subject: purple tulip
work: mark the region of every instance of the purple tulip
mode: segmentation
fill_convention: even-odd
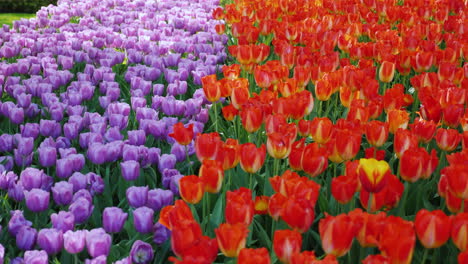
[[[107,264],[107,256],[106,256],[100,255],[102,256],[99,256],[95,258],[90,260],[88,259],[85,260],[85,264]]]
[[[92,204],[93,198],[90,192],[86,189],[80,189],[82,190],[78,190],[74,195],[72,201],[74,202],[81,198],[83,198],[87,200]]]
[[[147,264],[151,262],[153,260],[154,256],[154,251],[151,245],[140,240],[138,240],[133,243],[130,253],[130,256],[132,263],[137,264]]]
[[[30,137],[20,137],[18,142],[17,143],[17,147],[18,153],[24,156],[31,154],[33,150],[34,146],[34,138]]]
[[[8,192],[8,196],[14,200],[18,202],[20,202],[24,200],[24,189],[22,184],[21,181],[17,181],[19,182],[13,182],[9,185]]]
[[[143,145],[146,141],[146,135],[145,131],[141,130],[132,130],[127,132],[128,134],[128,143],[131,145],[137,145],[135,146]]]
[[[164,172],[165,169],[174,169],[175,165],[177,161],[176,156],[172,154],[162,154],[159,160],[159,164],[158,168],[161,173]]]
[[[88,187],[91,194],[92,195],[99,194],[103,193],[105,186],[104,179],[103,181],[102,177],[92,172],[90,172],[86,174],[87,182]]]
[[[185,146],[181,145],[176,142],[176,143],[173,144],[171,148],[171,154],[172,154],[176,157],[176,161],[178,162],[181,162],[185,160],[186,156],[186,150]]]
[[[37,242],[40,247],[41,248],[46,251],[48,255],[54,255],[58,253],[62,250],[63,246],[63,232],[52,228],[50,229],[44,229],[40,230],[37,238]]]
[[[25,263],[23,258],[19,257],[17,257],[15,258],[10,260],[10,264],[23,264]],[[3,259],[0,259],[0,263],[3,263]]]
[[[86,230],[80,230],[74,231],[70,230],[65,232],[63,236],[64,240],[64,246],[65,250],[71,254],[76,254],[80,252],[84,249],[86,240],[85,239],[88,231]]]
[[[122,152],[122,158],[124,162],[129,161],[138,161],[140,157],[139,156],[139,146],[127,145],[128,144],[124,145]]]
[[[93,229],[86,234],[86,245],[89,255],[95,258],[99,256],[106,256],[109,254],[111,245],[111,236],[105,232],[103,228],[96,228],[98,229]]]
[[[5,190],[9,188],[10,184],[11,184],[15,183],[18,178],[18,176],[12,171],[5,172],[7,171],[0,173],[0,189],[1,189]],[[0,164],[2,159],[0,157]]]
[[[75,123],[65,123],[63,127],[63,131],[65,136],[66,137],[71,140],[72,140],[78,137],[79,131],[79,124]]]
[[[103,227],[106,232],[111,233],[117,233],[121,231],[126,220],[127,220],[128,214],[123,212],[123,210],[117,207],[108,207],[104,209],[102,217],[103,219]]]
[[[39,124],[37,123],[27,123],[23,126],[22,124],[20,127],[20,129],[22,137],[31,137],[35,139],[38,137],[39,133]]]
[[[73,192],[76,192],[87,187],[87,176],[79,172],[76,172],[72,174],[72,176],[67,181],[73,185]]]
[[[54,213],[50,216],[53,228],[57,230],[62,230],[60,231],[65,232],[69,230],[73,230],[74,228],[75,221],[74,216],[71,212],[61,211],[58,214]]]
[[[137,232],[144,234],[149,233],[152,231],[153,223],[154,212],[152,209],[145,206],[143,206],[134,210],[133,215],[134,219],[133,220],[134,226]]]
[[[61,158],[63,159],[58,159],[56,162],[56,173],[57,177],[64,179],[70,177],[74,171],[73,170],[73,160],[69,158]]]
[[[49,263],[48,259],[48,255],[46,251],[42,250],[33,250],[31,251],[26,251],[24,254],[24,263],[33,264],[47,264]]]
[[[90,145],[87,152],[87,156],[89,160],[93,163],[98,165],[101,164],[105,163],[107,158],[107,149],[105,145],[97,143]]]
[[[87,221],[91,215],[94,209],[92,202],[85,198],[78,198],[77,200],[73,201],[71,205],[69,207],[69,211],[73,214],[75,218],[75,222],[79,224],[83,223]]]
[[[13,148],[13,136],[9,134],[3,134],[1,135],[0,136],[0,152],[10,152]]]
[[[12,236],[16,236],[19,230],[22,226],[32,226],[32,222],[26,220],[24,216],[23,215],[23,211],[17,210],[15,210],[10,212],[11,217],[8,224],[8,231]]]
[[[114,264],[132,264],[131,259],[130,261],[130,257],[125,257],[127,258],[124,258],[115,262]]]
[[[16,243],[17,247],[21,250],[30,250],[34,248],[36,241],[37,236],[37,232],[34,228],[27,226],[22,226],[16,235]]]
[[[154,210],[154,211],[158,211],[162,208],[173,203],[173,193],[169,190],[157,189],[153,189],[148,192],[148,197],[146,206]]]
[[[24,122],[24,108],[14,107],[10,109],[9,108],[8,116],[11,122],[18,125]]]
[[[164,242],[168,240],[171,234],[171,231],[163,225],[161,223],[157,222],[153,227],[153,234],[154,232],[153,238],[153,242],[158,245],[160,245],[164,243]]]
[[[29,210],[33,212],[41,212],[47,210],[49,205],[50,193],[41,189],[33,188],[32,190],[24,192],[26,205]]]
[[[126,195],[128,202],[131,207],[136,208],[143,206],[145,206],[147,202],[148,192],[148,186],[136,187],[138,186],[130,186],[126,191]]]
[[[69,205],[72,200],[73,196],[73,185],[65,181],[60,181],[62,182],[56,182],[54,186],[52,189],[53,198],[56,204],[61,205]]]
[[[44,167],[50,167],[55,165],[56,164],[57,156],[57,152],[56,148],[52,147],[40,147],[42,148],[38,148],[39,160],[40,165]]]
[[[140,165],[137,161],[133,160],[130,160],[122,162],[120,164],[122,176],[126,181],[133,181],[137,179],[139,177],[140,173]]]

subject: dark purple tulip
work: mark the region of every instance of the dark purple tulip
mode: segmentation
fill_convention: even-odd
[[[56,204],[60,205],[60,206],[64,205],[68,205],[71,203],[73,196],[73,186],[72,184],[65,181],[60,181],[62,182],[56,182],[52,189],[53,198]]]
[[[197,99],[191,98],[185,101],[186,110],[185,113],[185,116],[192,116],[197,114],[201,111],[201,107],[203,100],[201,99]]]
[[[100,256],[90,260],[88,259],[85,260],[85,264],[107,264],[107,256],[102,255]]]
[[[34,138],[30,137],[20,137],[17,143],[17,147],[18,153],[24,156],[31,154],[33,150],[34,146]]]
[[[146,132],[145,134],[144,130],[132,130],[127,132],[128,134],[128,144],[133,145],[139,146],[140,145],[144,145],[146,141]]]
[[[169,190],[157,189],[153,189],[148,192],[148,197],[146,206],[154,210],[154,211],[158,211],[162,208],[173,203],[173,193]]]
[[[128,214],[123,212],[123,210],[117,207],[108,207],[104,209],[102,217],[103,219],[103,227],[106,232],[111,233],[117,233],[121,231],[124,225],[126,220],[127,220]]]
[[[77,200],[73,201],[71,205],[69,207],[69,211],[72,212],[75,218],[75,222],[79,224],[86,222],[88,220],[92,213],[94,208],[93,203],[88,200],[85,198],[78,198]]]
[[[105,230],[101,228],[96,228],[98,229],[93,229],[89,231],[86,235],[86,245],[89,255],[95,258],[99,256],[108,256],[109,252],[110,252],[111,242],[111,236],[105,232]]]
[[[13,148],[13,136],[9,134],[3,134],[1,135],[0,136],[0,152],[10,152]]]
[[[39,133],[39,124],[37,123],[27,123],[23,126],[22,124],[20,127],[20,129],[22,137],[31,137],[35,139],[38,137]]]
[[[72,254],[76,254],[80,252],[84,249],[85,245],[85,241],[86,235],[88,231],[86,230],[80,230],[74,231],[70,230],[66,232],[65,232],[63,236],[64,240],[64,247],[66,251]]]
[[[31,251],[26,251],[24,254],[24,263],[33,264],[47,264],[49,263],[48,259],[48,255],[46,251],[42,250],[33,250]]]
[[[30,250],[34,248],[36,242],[37,234],[37,230],[31,227],[27,226],[22,226],[16,235],[16,243],[17,247],[21,250]]]
[[[14,163],[14,158],[10,156],[0,156],[0,163],[2,164],[6,171],[11,171],[13,169],[15,162]]]
[[[1,173],[0,174],[0,189],[6,190],[9,188],[10,184],[15,183],[18,178],[18,176],[12,171],[5,172]],[[1,160],[1,157],[0,159]],[[1,164],[1,161],[0,162]]]
[[[11,122],[18,125],[24,122],[24,108],[14,107],[10,109],[9,110],[8,116]]]
[[[29,210],[33,212],[40,212],[44,211],[48,209],[50,197],[50,193],[41,189],[33,188],[32,190],[24,192],[26,205]]]
[[[126,195],[129,205],[133,207],[133,208],[137,208],[146,205],[147,201],[148,191],[148,186],[139,187],[135,186],[130,186],[126,191]]]
[[[137,232],[144,234],[149,233],[152,231],[153,223],[154,211],[150,208],[149,208],[145,206],[138,208],[134,210],[133,215],[133,220],[134,226]]]
[[[91,194],[91,195],[100,194],[104,191],[105,185],[104,181],[101,176],[98,175],[92,172],[90,172],[86,174],[88,188]]]
[[[114,162],[122,158],[123,147],[125,144],[123,141],[119,140],[118,141],[114,141],[106,144],[107,155],[106,160],[108,162]]]
[[[62,179],[70,177],[74,171],[73,170],[73,161],[69,158],[61,158],[63,159],[58,159],[56,163],[56,173],[57,177],[62,178]]]
[[[72,176],[67,181],[73,185],[73,192],[76,192],[87,187],[87,176],[79,172],[76,172],[72,174]]]
[[[154,232],[153,238],[153,242],[158,245],[160,245],[162,244],[169,239],[170,235],[171,235],[171,231],[163,225],[161,223],[157,222],[153,227],[153,234]]]
[[[94,164],[98,164],[97,165],[105,163],[107,158],[107,149],[105,145],[97,143],[90,145],[87,152],[87,156],[90,161]]]
[[[40,147],[42,148],[38,148],[39,160],[40,165],[44,167],[50,167],[55,165],[56,164],[57,156],[57,152],[56,148],[52,147]]]
[[[139,129],[144,129],[141,127],[144,127],[145,132],[148,134],[152,135],[156,138],[160,138],[164,136],[167,132],[167,123],[161,120],[141,120],[140,124],[141,128]]]
[[[122,162],[120,164],[122,176],[126,181],[131,181],[135,180],[139,177],[140,173],[140,165],[137,161],[133,160],[130,160]]]
[[[37,242],[40,247],[41,248],[46,251],[48,255],[54,255],[58,253],[62,250],[63,246],[63,235],[62,231],[57,230],[53,228],[49,228],[51,229],[44,229],[40,230],[38,235]]]
[[[32,222],[26,220],[23,214],[23,211],[17,210],[15,210],[10,212],[11,217],[8,224],[8,231],[12,236],[16,236],[19,230],[22,226],[32,226]]]
[[[20,180],[17,182],[12,182],[9,187],[8,190],[8,196],[14,200],[18,202],[20,202],[24,200],[24,188]]]
[[[71,212],[61,211],[59,213],[55,213],[50,216],[53,228],[58,229],[56,230],[61,230],[63,233],[69,230],[73,230],[74,228],[75,221],[74,220],[74,216]]]
[[[130,253],[130,256],[132,263],[137,264],[146,264],[150,263],[153,259],[154,257],[154,253],[153,249],[151,245],[140,240],[138,240],[133,243]]]

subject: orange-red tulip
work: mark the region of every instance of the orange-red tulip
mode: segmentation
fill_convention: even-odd
[[[311,121],[310,128],[310,134],[315,142],[319,143],[320,144],[324,144],[328,142],[331,136],[333,125],[332,121],[327,117],[323,117],[323,118],[316,117]]]
[[[286,202],[281,213],[281,218],[287,223],[289,227],[301,233],[305,232],[309,229],[312,224],[315,217],[314,208],[310,206],[310,202],[304,198],[294,197],[290,197]]]
[[[266,148],[264,144],[258,148],[252,143],[245,143],[240,146],[240,162],[242,169],[246,172],[251,173],[255,173],[262,167],[265,160],[266,154]]]
[[[267,151],[269,155],[276,159],[283,159],[287,157],[290,153],[292,145],[290,138],[289,138],[283,134],[278,132],[274,132],[267,135]]]
[[[231,104],[228,105],[223,107],[222,110],[223,117],[228,121],[233,121],[235,117],[240,112]]]
[[[231,65],[224,65],[222,68],[223,74],[225,78],[230,79],[236,79],[239,77],[240,73],[240,65],[238,64],[233,64]]]
[[[180,145],[185,145],[183,146],[190,144],[192,140],[194,135],[193,128],[194,124],[189,124],[187,128],[185,127],[184,127],[183,123],[179,122],[180,123],[176,123],[173,127],[173,131],[175,132],[168,134],[168,135],[176,140]]]
[[[352,199],[358,188],[358,179],[351,176],[343,175],[333,178],[331,184],[331,192],[333,196],[339,203],[344,204],[348,203]]]
[[[437,126],[435,122],[431,120],[432,121],[428,121],[420,118],[416,118],[413,123],[409,125],[410,127],[411,132],[418,137],[418,141],[427,144],[431,141],[435,134],[435,133]]]
[[[196,155],[199,161],[201,161],[201,162],[206,159],[215,159],[221,146],[222,142],[220,137],[218,133],[216,132],[212,132],[214,133],[202,134],[198,134],[195,140],[195,147]]]
[[[211,160],[203,160],[202,164],[199,171],[199,176],[203,183],[205,191],[211,193],[217,193],[220,191],[224,177],[224,171],[219,161]]]
[[[275,220],[278,220],[287,201],[288,201],[287,197],[280,193],[274,193],[270,198],[268,202],[268,212],[271,217]]]
[[[437,248],[441,246],[447,242],[450,236],[451,226],[451,218],[444,213],[444,212],[440,210],[436,210],[431,212],[425,209],[420,209],[416,215],[415,221],[415,230],[418,238],[425,248]]]
[[[464,200],[468,199],[468,164],[455,164],[444,168],[441,172],[441,175],[445,176],[447,181],[448,187],[453,194],[457,197]]]
[[[456,148],[459,144],[461,140],[461,136],[459,132],[455,129],[450,129],[438,128],[436,134],[435,138],[438,146],[441,150],[447,151],[449,152],[455,150]]]
[[[222,145],[220,149],[216,158],[216,160],[217,160],[222,164],[223,170],[228,170],[233,168],[236,167],[240,160],[240,146],[237,140],[236,139],[228,138]]]
[[[215,102],[219,100],[221,96],[221,90],[220,83],[217,81],[215,73],[211,75],[209,75],[202,77],[202,84],[203,90],[208,101],[213,102]]]
[[[352,210],[348,215],[352,218],[352,221],[359,227],[357,233],[356,238],[361,246],[362,247],[376,247],[378,244],[378,239],[385,223],[386,213],[380,212],[377,214],[368,213],[359,208]]]
[[[289,263],[292,255],[299,253],[301,249],[302,245],[302,238],[300,233],[296,231],[292,230],[276,230],[274,234],[273,244],[273,248],[275,253],[279,260],[285,263]]]
[[[410,148],[403,153],[400,159],[400,175],[403,180],[410,182],[415,182],[419,179],[426,176],[430,176],[432,174],[431,165],[430,160],[431,162],[431,157],[424,148]],[[426,173],[429,166],[429,175],[426,175]]]
[[[406,129],[408,125],[409,119],[409,114],[407,111],[403,110],[396,109],[392,109],[387,112],[387,121],[389,125],[389,132],[391,133],[395,133],[399,127],[400,128]]]
[[[381,82],[388,83],[392,81],[395,73],[395,64],[392,62],[387,61],[383,61],[379,69],[379,79]]]
[[[391,263],[395,263],[410,264],[412,260],[415,244],[416,237],[414,229],[413,222],[407,221],[395,216],[390,216],[386,219],[384,227],[381,234],[379,243],[379,247],[383,255],[389,257]]]
[[[366,126],[365,127],[365,133],[367,141],[373,146],[378,147],[382,146],[387,140],[388,138],[389,131],[389,127],[388,123],[376,120],[371,120],[373,121],[368,122]]]
[[[240,251],[237,261],[238,264],[270,264],[270,258],[268,250],[265,248],[255,248],[257,249],[249,248],[245,248]]]
[[[185,176],[180,179],[179,184],[180,195],[185,202],[192,204],[196,204],[202,199],[204,192],[204,188],[203,183],[199,177],[195,175],[188,175],[190,176]]]
[[[302,169],[311,177],[315,177],[319,175],[325,171],[328,165],[328,154],[326,148],[320,147],[316,142],[310,144],[305,147],[301,164]]]
[[[326,254],[330,254],[335,256],[340,257],[346,254],[349,250],[352,244],[352,242],[357,232],[357,227],[349,215],[342,214],[335,216],[331,216],[327,214],[325,218],[320,220],[319,225],[319,231],[322,243],[322,247]]]
[[[468,242],[468,213],[458,213],[452,220],[451,237],[453,242],[459,250],[463,252],[467,250]]]
[[[395,134],[394,137],[394,141],[393,146],[396,156],[400,158],[405,151],[411,148],[416,148],[418,145],[418,140],[417,136],[412,133],[411,131],[403,129],[398,129]]]
[[[215,230],[216,237],[220,251],[227,257],[237,257],[241,249],[245,248],[246,241],[247,237],[249,231],[246,225],[242,223],[233,224],[223,223],[217,228]]]
[[[252,105],[250,106],[246,106],[240,111],[240,115],[243,127],[248,133],[252,133],[258,130],[261,126],[263,122],[264,116],[263,109],[257,106]]]
[[[252,190],[242,187],[237,190],[233,191],[227,191],[226,195],[226,199],[225,218],[227,223],[231,224],[242,223],[248,226],[252,221],[254,214],[254,203],[252,199]]]
[[[362,264],[389,264],[391,263],[389,258],[385,256],[381,255],[368,255],[362,262]]]
[[[267,214],[268,212],[268,206],[270,197],[268,196],[263,195],[259,196],[256,196],[254,203],[254,213],[257,214]]]

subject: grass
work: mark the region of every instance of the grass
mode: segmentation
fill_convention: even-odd
[[[27,19],[35,17],[35,14],[23,13],[0,13],[0,26],[4,24],[8,24],[8,25],[12,26],[14,20],[19,20],[22,18],[26,18]]]

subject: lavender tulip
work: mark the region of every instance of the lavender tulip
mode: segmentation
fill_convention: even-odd
[[[153,260],[154,256],[154,251],[151,245],[140,240],[138,240],[133,243],[130,253],[130,256],[132,263],[137,264],[147,264],[151,262]]]
[[[29,210],[33,212],[41,212],[47,210],[47,209],[49,205],[50,193],[41,189],[33,188],[33,189],[29,191],[25,191],[25,197],[26,205]]]
[[[150,208],[144,206],[138,208],[134,210],[133,215],[134,221],[133,219],[134,226],[137,232],[144,234],[149,233],[152,231],[153,223],[154,211]]]
[[[38,149],[39,159],[39,163],[44,167],[50,167],[55,165],[56,163],[57,157],[57,153],[56,148],[52,147],[42,147]]]
[[[18,202],[20,202],[24,200],[24,188],[21,181],[16,182],[18,183],[13,182],[9,185],[8,190],[8,196],[14,200]]]
[[[79,172],[76,172],[72,174],[72,176],[67,181],[73,185],[73,192],[76,192],[87,187],[87,176]]]
[[[37,242],[40,247],[47,252],[48,255],[54,255],[58,253],[62,250],[63,246],[63,235],[62,231],[57,230],[52,228],[53,229],[44,229],[40,230],[37,238]]]
[[[23,214],[23,211],[17,210],[10,212],[11,217],[8,224],[8,231],[12,236],[16,236],[19,230],[24,226],[28,226],[28,227],[32,226],[32,222],[26,220]]]
[[[60,211],[58,214],[54,213],[50,216],[53,228],[54,228],[63,232],[74,229],[75,220],[74,215],[70,212]]]
[[[79,224],[83,223],[87,221],[91,215],[94,209],[94,207],[90,201],[85,198],[78,198],[77,200],[73,201],[69,208],[69,211],[72,212],[75,218],[75,222]]]
[[[104,209],[102,217],[103,219],[103,227],[106,232],[111,233],[117,233],[121,231],[126,220],[127,220],[128,214],[123,212],[123,210],[117,207],[108,207]]]
[[[6,190],[7,189],[8,189],[11,184],[15,183],[15,182],[18,178],[18,176],[12,171],[7,171],[0,173],[0,189]],[[1,161],[1,157],[0,159]]]
[[[56,204],[61,205],[68,205],[72,201],[73,195],[73,185],[65,181],[60,181],[62,182],[57,182],[52,189],[53,198]]]
[[[63,236],[64,240],[64,246],[65,250],[71,254],[76,254],[80,252],[84,249],[86,240],[85,239],[88,231],[86,230],[80,230],[74,231],[70,230],[66,232],[65,232]]]
[[[104,181],[101,176],[98,175],[92,172],[90,172],[86,174],[87,180],[87,184],[91,195],[100,194],[104,191],[105,186]]]
[[[100,255],[102,256],[99,256],[95,258],[90,260],[88,259],[85,260],[85,264],[106,264],[107,262],[107,256]]]
[[[99,256],[106,256],[109,254],[111,245],[111,236],[105,232],[103,228],[96,228],[98,229],[93,229],[86,234],[86,245],[89,255],[95,258]]]
[[[153,242],[158,245],[160,245],[164,243],[164,242],[168,240],[171,234],[171,231],[163,225],[162,224],[158,222],[153,227]]]
[[[158,211],[162,208],[173,203],[173,193],[169,190],[157,189],[153,189],[148,192],[148,197],[146,206],[154,210],[154,211]]]
[[[24,263],[33,264],[47,264],[49,263],[48,259],[48,255],[46,251],[42,250],[33,250],[31,251],[26,251],[24,254]]]
[[[129,161],[121,162],[120,164],[122,176],[126,181],[133,181],[137,179],[139,177],[140,173],[140,165],[137,161],[133,160],[127,160]]]

